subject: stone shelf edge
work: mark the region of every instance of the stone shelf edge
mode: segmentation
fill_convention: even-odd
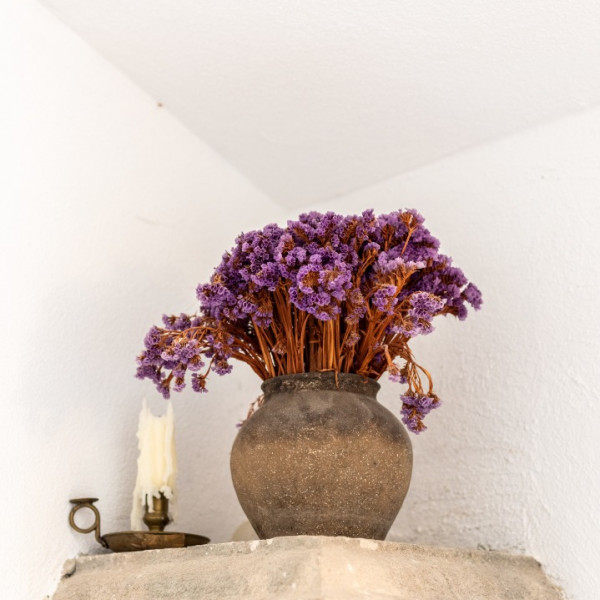
[[[104,600],[113,598],[143,600],[175,599],[180,600],[278,599],[311,600],[450,600],[563,600],[562,592],[549,582],[538,563],[533,558],[492,551],[441,548],[351,538],[299,536],[259,541],[223,543],[179,549],[81,556],[66,562],[64,574],[52,600]]]

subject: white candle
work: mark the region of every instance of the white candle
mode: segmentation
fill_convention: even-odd
[[[133,495],[133,506],[131,514],[131,530],[143,530],[143,517],[146,503],[152,507],[152,497],[159,497],[161,492],[170,502],[171,510],[175,499],[175,480],[177,471],[174,435],[174,421],[172,403],[168,403],[166,415],[162,416],[156,416],[152,414],[144,400],[139,419],[139,425],[137,434],[139,453],[137,478]]]

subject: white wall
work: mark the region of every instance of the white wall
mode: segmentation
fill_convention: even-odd
[[[600,276],[600,108],[454,156],[421,169],[313,208],[353,213],[370,206],[383,213],[405,206],[421,210],[431,231],[441,239],[443,249],[484,292],[484,307],[464,322],[443,318],[433,336],[413,341],[417,356],[432,373],[444,406],[427,417],[428,431],[413,440],[415,455],[414,479],[405,504],[391,532],[390,538],[427,544],[505,549],[534,555],[574,600],[597,599],[600,588],[600,454],[597,441],[600,424],[599,314]],[[400,404],[395,385],[387,382],[380,398],[397,411]]]
[[[69,498],[85,495],[99,496],[104,533],[128,529],[135,472],[137,419],[145,393],[156,413],[165,406],[149,384],[134,379],[135,357],[141,350],[144,333],[166,312],[195,310],[195,290],[239,232],[277,219],[281,211],[169,115],[104,60],[32,0],[10,0],[0,7],[0,53],[4,62],[2,82],[2,167],[0,171],[2,269],[2,412],[0,466],[3,484],[0,498],[3,526],[0,560],[2,575],[1,599],[34,600],[52,592],[65,558],[97,548],[92,536],[79,535],[68,528]],[[240,366],[237,376],[212,381],[212,395],[180,395],[175,403],[181,493],[179,530],[205,534],[217,541],[228,540],[236,526],[244,520],[229,480],[228,459],[237,423],[259,391],[259,382]]]

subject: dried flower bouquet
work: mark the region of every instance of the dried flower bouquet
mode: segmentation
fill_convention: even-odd
[[[462,320],[467,316],[466,303],[479,310],[482,302],[481,293],[452,262],[451,258],[438,253],[439,242],[423,225],[423,218],[414,209],[377,216],[369,209],[357,217],[315,212],[301,215],[297,221],[289,221],[285,229],[271,223],[262,230],[241,234],[231,252],[225,254],[209,283],[198,285],[197,294],[201,309],[198,315],[163,316],[164,327],[153,327],[145,337],[145,350],[138,358],[137,377],[151,379],[165,397],[185,387],[186,372],[191,372],[191,387],[198,392],[206,392],[206,378],[211,370],[221,375],[231,372],[231,358],[247,363],[262,380],[281,375],[317,371],[356,374],[375,379],[387,371],[391,379],[407,386],[402,398],[402,420],[415,434],[424,430],[423,418],[440,404],[429,372],[415,361],[407,343],[412,337],[430,333],[435,316],[451,314]]]

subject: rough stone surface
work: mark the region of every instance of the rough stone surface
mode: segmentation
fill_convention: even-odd
[[[189,548],[77,557],[65,572],[53,600],[99,600],[114,599],[157,600],[166,599],[189,600],[265,599],[324,600],[351,600],[368,598],[372,600],[562,600],[562,593],[548,581],[539,565],[533,558],[486,551],[436,548],[353,538],[296,536],[259,541],[216,544]]]

